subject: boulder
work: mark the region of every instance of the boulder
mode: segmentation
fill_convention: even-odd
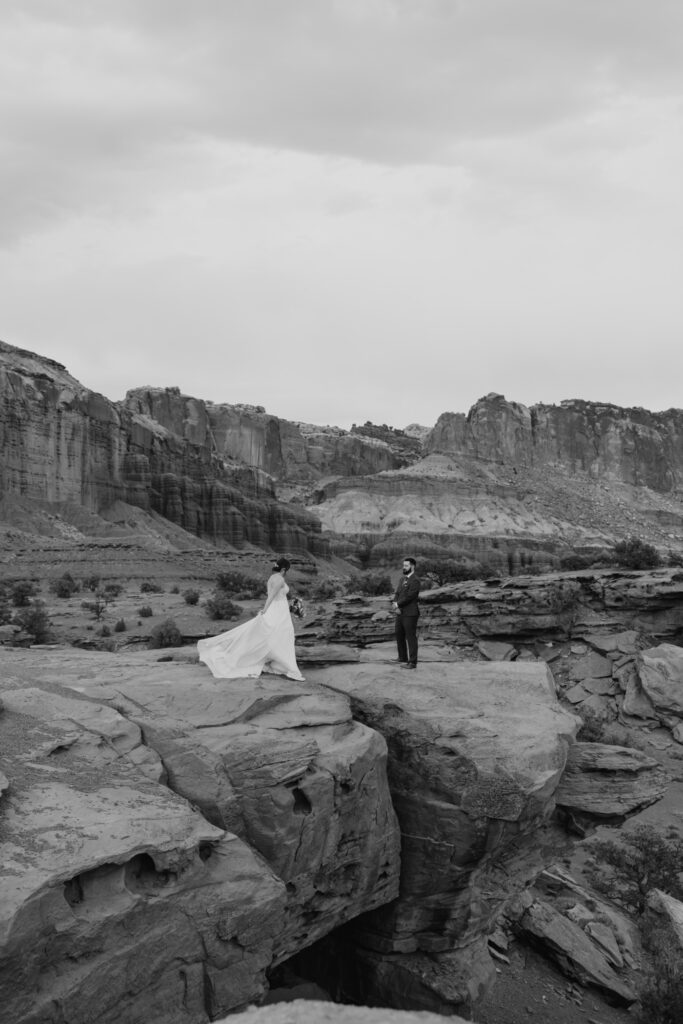
[[[647,902],[649,908],[665,918],[675,939],[683,951],[683,903],[672,896],[658,889],[653,889],[648,895]]]
[[[556,792],[556,799],[559,806],[598,817],[623,816],[656,802],[664,795],[670,778],[658,762],[638,750],[599,743],[578,742],[570,748],[564,773]]]
[[[0,994],[4,1019],[20,1024],[68,1020],[70,1024],[114,1024],[122,1018],[177,1021],[228,1012],[259,998],[266,986],[265,970],[272,958],[273,937],[284,924],[285,886],[243,842],[208,823],[188,802],[144,774],[125,755],[107,762],[93,756],[86,742],[60,747],[64,730],[51,724],[48,707],[44,720],[9,710],[0,718],[0,742],[9,759],[11,788],[3,801],[0,882]]]
[[[517,649],[510,644],[492,641],[480,641],[477,645],[478,650],[487,660],[494,661],[512,661],[517,655]]]
[[[616,973],[610,962],[610,954],[605,952],[600,943],[593,941],[580,926],[542,899],[535,899],[523,914],[519,922],[520,932],[540,946],[551,959],[555,960],[563,971],[583,985],[592,985],[607,993],[621,1003],[629,1005],[637,999],[636,991]]]
[[[641,652],[638,658],[638,674],[643,691],[659,713],[672,714],[683,719],[683,648],[664,642],[658,646]]]
[[[188,1019],[214,1018],[259,999],[267,986],[266,971],[362,912],[394,898],[399,886],[399,834],[386,779],[386,744],[379,734],[351,719],[348,697],[270,676],[258,681],[215,681],[201,665],[153,662],[156,653],[106,655],[66,650],[1,652],[6,708],[0,719],[0,742],[11,766],[9,792],[3,797],[2,896],[4,939],[0,955],[0,999],[13,1024],[114,1022],[123,1016],[179,1024]]]

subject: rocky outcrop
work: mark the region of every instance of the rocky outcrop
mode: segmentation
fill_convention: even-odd
[[[683,903],[662,890],[652,889],[647,897],[647,908],[659,917],[660,921],[664,921],[670,932],[677,947],[683,952]]]
[[[336,667],[316,672],[316,679],[350,697],[355,716],[385,736],[389,747],[389,781],[402,832],[401,892],[395,903],[357,920],[345,939],[337,936],[317,952],[317,967],[329,988],[354,1001],[360,997],[387,1006],[408,1005],[448,1013],[467,1008],[491,978],[492,966],[486,951],[485,932],[508,898],[511,864],[533,859],[534,835],[549,817],[577,720],[558,709],[551,676],[545,664],[429,664],[420,666],[419,679],[409,681],[392,667],[379,664]]]
[[[561,467],[571,474],[585,474],[596,479],[609,479],[636,486],[645,486],[662,493],[671,493],[683,485],[683,411],[675,409],[654,413],[641,408],[621,408],[613,405],[572,400],[555,405],[536,405],[528,408],[496,394],[489,394],[477,402],[467,414],[443,413],[425,443],[425,453],[445,453],[516,467]]]
[[[508,912],[517,934],[541,949],[546,956],[555,961],[563,972],[584,986],[591,986],[607,993],[611,1001],[628,1005],[636,1001],[637,994],[631,980],[632,971],[638,964],[638,930],[626,916],[594,892],[580,885],[557,865],[541,872],[534,886],[524,892],[511,905]]]
[[[370,424],[347,431],[337,427],[324,427],[298,422],[291,422],[269,414],[260,406],[217,404],[182,395],[178,388],[138,388],[128,392],[122,404],[124,409],[160,425],[175,436],[185,439],[226,461],[256,468],[281,482],[290,484],[313,483],[324,476],[360,476],[398,468],[420,457],[422,444],[399,430],[373,428]]]
[[[599,743],[584,742],[573,745],[569,752],[566,768],[556,794],[557,804],[564,808],[600,818],[622,817],[658,801],[664,794],[670,779],[657,761],[638,750]]]
[[[662,569],[644,572],[599,570],[469,581],[421,591],[420,640],[444,647],[499,642],[508,646],[538,645],[539,656],[558,654],[560,649],[544,648],[545,643],[586,640],[585,655],[591,645],[596,656],[581,662],[574,658],[572,681],[581,685],[618,672],[636,653],[636,639],[643,635],[674,641],[683,637],[683,572],[675,569]],[[361,648],[394,639],[394,622],[387,595],[374,598],[351,596],[334,602],[329,611],[310,616],[299,632],[301,644],[323,641]]]
[[[353,916],[393,898],[398,886],[398,832],[386,782],[386,745],[378,734],[353,720],[344,696],[273,679],[220,686],[199,665],[159,665],[145,655],[91,655],[74,651],[2,651],[5,710],[0,716],[0,742],[7,765],[9,789],[2,799],[0,986],[4,1019],[13,1024],[112,1024],[123,1017],[174,1022],[212,1019],[259,999],[267,986],[267,971]]]
[[[337,550],[380,566],[409,550],[421,557],[473,559],[499,572],[519,572],[530,565],[543,571],[560,567],[560,557],[583,553],[589,563],[618,540],[636,533],[661,547],[680,548],[680,530],[683,525],[683,413],[680,409],[659,413],[580,401],[528,408],[492,393],[478,401],[468,413],[443,413],[424,442],[424,458],[406,468],[361,479],[353,478],[326,481],[316,494],[316,510],[326,530],[344,535],[347,546]]]
[[[50,503],[56,507],[71,503],[89,512],[104,512],[117,501],[159,514],[183,529],[218,544],[241,548],[248,544],[294,552],[326,553],[328,546],[321,536],[319,520],[301,508],[277,501],[272,481],[255,463],[238,465],[221,459],[214,447],[196,441],[191,430],[176,434],[146,414],[115,404],[81,386],[60,364],[0,343],[0,496]],[[201,435],[201,418],[198,413],[196,433]]]

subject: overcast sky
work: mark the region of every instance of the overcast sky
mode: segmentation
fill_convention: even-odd
[[[177,386],[187,394],[219,402],[260,404],[286,418],[347,427],[353,422],[432,425],[443,411],[464,411],[491,390],[528,405],[574,397],[651,408],[683,407],[683,3],[670,0],[3,0],[0,14],[0,339],[61,361],[85,385],[115,400],[136,385]]]

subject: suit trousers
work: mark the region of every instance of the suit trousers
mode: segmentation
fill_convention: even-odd
[[[417,664],[418,650],[417,629],[418,615],[411,615],[397,614],[395,620],[395,632],[397,645],[398,657],[400,661],[409,663],[415,665]]]

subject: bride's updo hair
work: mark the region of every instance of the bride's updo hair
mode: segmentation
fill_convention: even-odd
[[[285,558],[281,557],[273,564],[272,571],[274,573],[279,573],[282,569],[289,570],[292,564]]]

